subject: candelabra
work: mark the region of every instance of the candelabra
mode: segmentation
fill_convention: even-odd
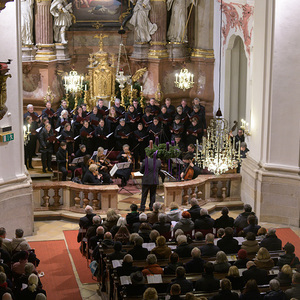
[[[241,124],[240,128],[243,129],[245,135],[246,134],[247,136],[251,136],[251,133],[249,129],[249,123],[245,122],[247,121],[243,119],[241,119],[242,126]]]
[[[24,124],[23,128],[24,140],[24,144],[27,145],[29,141],[29,137],[31,133],[30,129],[30,125],[29,123],[26,127]]]
[[[175,82],[174,81],[176,87],[183,90],[184,91],[193,87],[194,85],[194,75],[185,68],[183,68],[182,70],[181,68],[180,74],[175,74],[176,79]]]

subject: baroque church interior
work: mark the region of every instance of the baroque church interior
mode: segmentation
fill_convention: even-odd
[[[6,0],[0,1],[0,299],[72,299],[170,299],[300,299],[299,257],[300,253],[300,100],[300,86],[295,80],[300,72],[299,40],[298,36],[300,5],[296,0]],[[210,275],[215,285],[209,289],[206,280]],[[282,276],[289,277],[288,281],[282,281]]]

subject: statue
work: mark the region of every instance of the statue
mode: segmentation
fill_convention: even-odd
[[[68,4],[66,0],[53,0],[52,4],[51,2],[50,12],[54,17],[54,41],[58,43],[67,44],[67,42],[65,33],[67,29],[71,26],[72,22],[72,2]]]
[[[167,34],[167,37],[170,42],[180,43],[185,42],[187,42],[187,9],[191,3],[192,4],[195,5],[195,0],[167,0],[167,9],[169,12],[172,8],[172,12],[169,27]]]
[[[142,43],[147,43],[151,40],[151,36],[155,33],[157,29],[157,25],[151,23],[148,17],[149,13],[151,9],[150,2],[150,0],[137,0],[133,11],[133,15],[130,20],[129,23],[134,26],[135,30],[136,36],[135,42]],[[136,0],[131,0],[132,3]]]
[[[32,45],[33,43],[33,8],[34,0],[21,0],[21,34],[22,44],[25,45]]]

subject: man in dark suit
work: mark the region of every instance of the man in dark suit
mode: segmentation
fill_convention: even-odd
[[[233,238],[233,230],[231,227],[227,227],[226,229],[225,227],[225,234],[219,241],[218,239],[217,245],[219,248],[227,254],[231,254],[236,253],[238,252],[240,248],[237,240]]]
[[[193,246],[187,243],[187,236],[183,235],[181,235],[177,237],[177,242],[178,246],[177,247],[174,251],[176,253],[177,253],[180,258],[192,257],[191,256],[191,252],[193,248]]]
[[[159,181],[158,173],[159,173],[161,166],[161,160],[159,159],[154,160],[153,158],[149,158],[147,157],[143,162],[140,171],[144,175],[142,181],[142,197],[141,202],[140,211],[144,211],[145,210],[145,206],[148,193],[150,190],[150,200],[149,209],[152,210],[153,204],[155,202],[157,185],[158,185]]]
[[[268,233],[265,238],[261,241],[260,245],[261,247],[265,247],[268,251],[277,251],[282,249],[282,242],[276,235],[276,229],[272,228],[270,228],[269,230],[268,228]]]
[[[134,247],[130,250],[128,252],[133,258],[135,260],[146,260],[147,256],[148,256],[149,252],[146,248],[142,247],[142,245],[144,242],[143,238],[139,236],[140,237],[136,237],[134,241]]]
[[[93,208],[89,205],[88,204],[85,208],[85,212],[86,214],[85,216],[80,218],[79,223],[80,228],[86,229],[91,226],[92,226],[93,222],[93,218],[96,214],[93,213]]]
[[[176,278],[172,280],[167,289],[167,293],[170,293],[171,287],[174,284],[179,284],[181,288],[181,294],[185,294],[193,291],[193,283],[190,281],[186,279],[185,274],[186,273],[184,267],[180,267],[182,266],[176,268]]]
[[[258,285],[268,284],[269,280],[268,275],[268,271],[263,269],[258,269],[253,261],[250,261],[246,263],[247,270],[242,273],[245,285],[249,279],[255,279]]]
[[[208,257],[215,256],[220,249],[219,247],[214,245],[214,236],[212,233],[208,233],[207,235],[206,233],[205,239],[206,245],[204,245],[198,248],[202,251],[201,252],[202,256],[206,256]]]
[[[197,291],[201,291],[210,292],[218,290],[220,288],[220,284],[218,279],[215,278],[213,273],[214,271],[214,267],[213,263],[209,262],[206,262],[204,266],[204,273],[202,274],[202,278],[196,281],[195,290]]]

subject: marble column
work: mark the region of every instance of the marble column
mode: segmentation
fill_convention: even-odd
[[[151,4],[150,19],[151,22],[157,24],[158,30],[152,35],[152,39],[150,43],[150,47],[148,55],[148,58],[153,59],[159,59],[168,57],[166,46],[167,42],[166,43],[167,21],[167,15],[166,0],[151,0]]]
[[[41,61],[48,61],[55,60],[56,58],[54,50],[53,37],[53,18],[51,14],[50,15],[50,10],[51,0],[36,0],[35,19],[35,29],[36,41],[37,51],[35,59]]]

